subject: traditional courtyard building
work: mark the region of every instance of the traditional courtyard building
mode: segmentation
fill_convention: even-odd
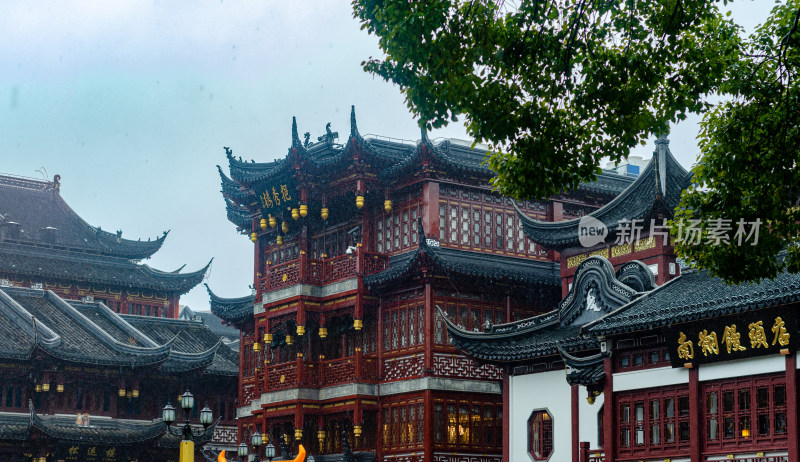
[[[460,351],[483,363],[502,367],[507,373],[504,380],[506,461],[540,460],[607,461],[694,461],[785,462],[798,460],[797,365],[799,275],[784,273],[772,280],[731,286],[703,271],[680,268],[662,224],[669,218],[691,176],[672,158],[666,138],[658,139],[652,161],[629,188],[612,201],[581,219],[549,224],[520,215],[527,236],[537,244],[560,253],[563,299],[553,311],[516,322],[490,326],[479,333],[465,327],[457,317],[446,317],[447,331]],[[609,232],[591,247],[580,245],[581,227],[602,222]],[[632,231],[641,223],[642,234]]]
[[[158,251],[165,241],[167,233],[157,239],[144,241],[122,238],[122,231],[111,233],[89,225],[60,196],[60,176],[56,175],[52,182],[0,174],[0,286],[34,287],[52,291],[65,298],[95,300],[103,303],[117,313],[177,318],[179,297],[201,282],[208,267],[189,273],[159,271],[140,263]]]
[[[150,241],[129,240],[88,225],[61,199],[59,176],[51,182],[11,176],[0,176],[0,454],[3,460],[92,461],[175,460],[178,440],[166,434],[160,418],[162,408],[190,386],[200,408],[206,404],[220,420],[203,438],[206,447],[234,449],[236,441],[235,412],[239,354],[220,343],[219,338],[200,322],[176,320],[179,296],[200,283],[208,267],[192,273],[162,272],[140,263],[160,249],[166,235]]]
[[[236,440],[235,419],[238,355],[220,342],[218,337],[200,322],[132,315],[119,315],[102,303],[66,300],[51,291],[26,288],[0,287],[0,455],[10,461],[177,461],[179,438],[169,435],[160,417],[162,409],[170,400],[177,407],[177,397],[189,387],[197,401],[192,416],[196,424],[199,408],[207,405],[217,420],[199,440],[204,446],[233,450]]]
[[[342,454],[346,444],[364,460],[409,461],[500,461],[503,446],[502,423],[508,414],[501,399],[503,368],[465,358],[452,346],[436,304],[470,331],[550,311],[562,296],[557,253],[534,244],[522,233],[525,219],[556,221],[586,215],[607,203],[632,183],[632,178],[610,173],[549,201],[520,203],[516,212],[510,200],[492,192],[489,182],[493,175],[483,163],[485,152],[453,139],[433,143],[424,132],[418,143],[360,136],[353,111],[344,145],[330,129],[313,144],[308,133],[302,142],[293,121],[289,154],[275,162],[244,161],[227,148],[229,176],[219,169],[229,220],[254,242],[254,295],[229,300],[210,293],[212,312],[240,329],[239,438],[245,442],[256,429],[275,442],[301,443],[313,454]]]

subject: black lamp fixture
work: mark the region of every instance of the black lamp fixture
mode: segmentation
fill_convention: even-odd
[[[169,403],[162,409],[162,418],[167,427],[168,431],[175,436],[182,436],[182,440],[187,441],[193,441],[203,435],[208,427],[213,423],[213,416],[211,411],[206,405],[200,412],[200,422],[203,426],[202,432],[195,434],[191,427],[189,419],[189,415],[195,404],[194,396],[187,389],[180,397],[180,405],[184,412],[185,424],[181,430],[173,429],[172,425],[176,420],[176,409]]]
[[[271,462],[275,456],[276,453],[275,448],[271,442],[266,446],[265,451],[265,457]]]
[[[259,449],[263,443],[263,439],[261,434],[256,430],[251,436],[251,445],[254,449],[254,462],[260,462],[258,456],[259,458]]]

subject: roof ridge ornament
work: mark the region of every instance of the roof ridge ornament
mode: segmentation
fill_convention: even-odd
[[[357,125],[354,105],[351,105],[350,124],[350,136],[354,138],[360,138],[360,136]]]
[[[656,146],[656,150],[653,155],[658,158],[654,166],[657,171],[656,173],[657,189],[664,198],[667,192],[666,181],[667,180],[666,175],[666,159],[669,146],[668,131],[659,135],[655,142]]]
[[[298,130],[297,125],[296,118],[294,115],[292,118],[292,147],[295,148],[302,148],[303,146],[298,134]]]

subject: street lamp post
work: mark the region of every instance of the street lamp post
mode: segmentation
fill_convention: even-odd
[[[254,449],[254,457],[253,462],[260,462],[259,457],[259,449],[263,444],[263,436],[256,430],[251,436],[251,445]],[[271,442],[266,445],[264,455],[269,462],[272,462],[275,456],[275,448]],[[241,457],[242,451],[242,445],[246,444],[242,442],[239,447],[239,453]],[[244,451],[247,450],[245,445]],[[244,455],[247,455],[246,451]]]
[[[162,412],[162,419],[168,425],[166,426],[171,435],[183,437],[180,444],[180,462],[194,462],[194,440],[202,436],[206,430],[212,423],[213,418],[211,410],[206,405],[200,412],[200,422],[203,426],[203,431],[196,434],[190,425],[189,414],[194,407],[195,403],[194,396],[187,390],[180,397],[180,405],[184,412],[185,423],[182,429],[173,429],[172,425],[176,420],[176,410],[169,402],[164,408]]]
[[[243,440],[238,447],[237,453],[239,458],[241,462],[246,462],[248,455],[248,447],[247,445]]]

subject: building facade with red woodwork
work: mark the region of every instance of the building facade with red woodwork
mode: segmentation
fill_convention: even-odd
[[[364,460],[401,461],[500,461],[504,444],[502,429],[508,412],[502,401],[503,368],[467,358],[455,349],[435,305],[471,332],[551,310],[562,296],[557,254],[531,242],[523,233],[523,219],[551,221],[582,216],[609,202],[633,181],[628,177],[610,173],[550,201],[517,203],[491,192],[492,173],[482,164],[485,152],[453,139],[434,143],[424,133],[417,143],[360,136],[353,111],[348,135],[342,145],[330,130],[315,143],[301,141],[294,122],[288,155],[274,162],[258,163],[237,158],[226,148],[230,175],[220,172],[229,221],[254,242],[254,295],[231,300],[211,294],[212,312],[241,329],[239,409],[239,439],[246,442],[255,430],[294,447],[301,442],[315,457],[353,451]]]
[[[62,200],[58,175],[52,182],[0,175],[0,458],[5,461],[165,461],[177,459],[179,438],[171,437],[159,417],[168,401],[177,406],[177,397],[189,387],[196,398],[193,421],[197,422],[198,408],[208,405],[218,422],[199,439],[204,448],[234,449],[237,442],[235,420],[238,356],[201,322],[176,319],[179,296],[201,282],[207,268],[187,273],[158,271],[140,262],[159,250],[165,237],[150,241],[129,240],[89,225]]]
[[[503,460],[604,461],[694,461],[785,462],[798,460],[797,387],[798,301],[800,297],[800,275],[784,273],[771,280],[731,286],[705,272],[680,267],[664,225],[679,201],[681,191],[689,185],[690,175],[672,158],[666,137],[658,139],[652,160],[633,184],[612,201],[581,219],[548,223],[520,216],[526,235],[542,247],[559,252],[562,299],[552,312],[472,332],[451,316],[446,317],[447,331],[460,351],[477,360],[502,368],[507,373],[504,382],[505,438],[509,439]],[[588,246],[580,244],[586,224],[606,226],[605,238]]]

